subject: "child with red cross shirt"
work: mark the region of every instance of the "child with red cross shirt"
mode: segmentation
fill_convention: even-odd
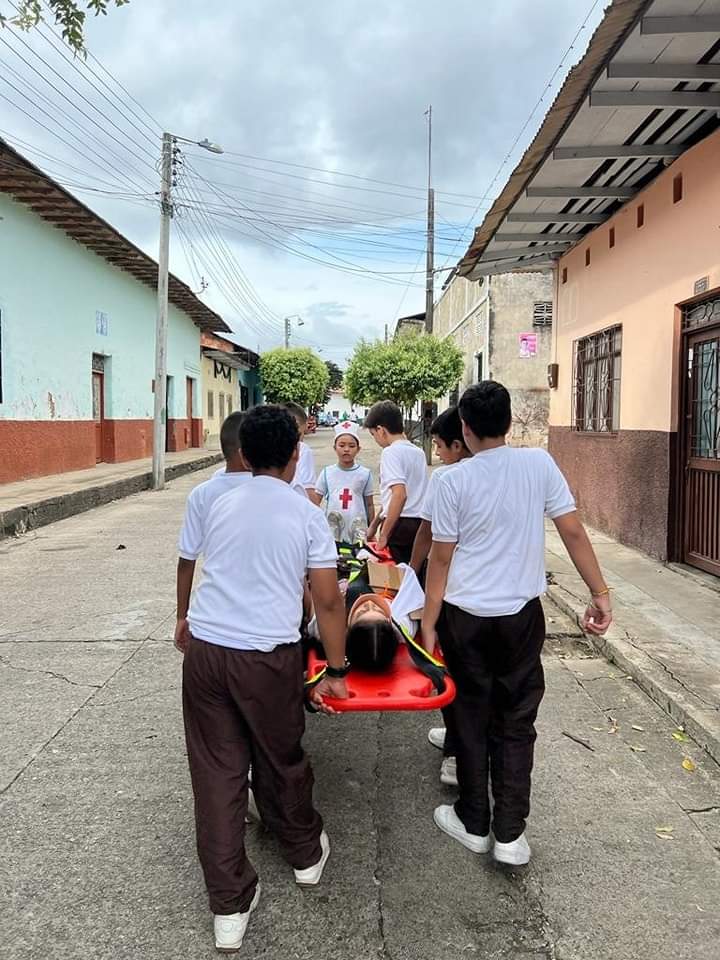
[[[325,499],[325,513],[335,541],[349,544],[362,542],[365,538],[369,524],[374,520],[373,482],[370,470],[356,461],[360,448],[358,425],[347,420],[340,423],[335,429],[334,447],[338,461],[336,465],[327,466],[320,472],[312,498],[318,506]]]

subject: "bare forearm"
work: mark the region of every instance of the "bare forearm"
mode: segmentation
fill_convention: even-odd
[[[177,568],[176,594],[177,598],[177,619],[186,619],[189,606],[196,562],[179,557]]]
[[[433,550],[431,548],[429,556],[425,590],[425,601],[422,622],[424,628],[434,629],[439,618],[446,588],[449,567],[449,563],[433,554]]]
[[[392,493],[386,516],[383,522],[383,534],[386,540],[388,539],[401,516],[402,511],[405,505],[407,498],[404,488],[398,487],[394,487]]]
[[[366,497],[366,508],[368,523],[373,524],[375,520],[376,511],[373,497]]]
[[[432,542],[432,531],[430,522],[423,519],[417,532],[413,546],[410,562],[410,566],[418,574],[429,554]]]
[[[315,613],[319,630],[320,639],[325,651],[328,664],[333,667],[340,668],[345,664],[345,637],[346,629],[345,606],[343,599],[338,591],[338,599],[329,605],[315,605]]]
[[[558,524],[558,531],[572,561],[583,580],[592,594],[603,594],[607,589],[605,581],[592,545],[585,529],[578,521],[577,525],[573,525],[570,529],[565,529]]]

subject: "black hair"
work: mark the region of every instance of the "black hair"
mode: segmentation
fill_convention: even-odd
[[[462,423],[457,406],[453,406],[439,414],[432,423],[431,428],[431,436],[437,436],[444,442],[446,446],[450,447],[454,441],[459,441],[465,448],[465,443],[462,431]]]
[[[395,435],[404,433],[404,422],[402,412],[399,406],[392,401],[387,400],[374,403],[366,415],[364,426],[370,430],[383,427],[391,434]]]
[[[512,420],[511,401],[509,392],[502,384],[489,380],[468,387],[461,397],[458,407],[461,418],[478,439],[504,437],[509,430]]]
[[[228,415],[224,421],[220,430],[220,442],[223,455],[227,462],[233,455],[237,453],[240,447],[240,427],[244,419],[245,414],[240,411],[236,411]]]
[[[252,470],[275,469],[283,469],[287,466],[300,439],[298,426],[294,418],[284,406],[270,404],[257,406],[245,413],[240,428],[240,447],[243,456]]]
[[[304,426],[307,422],[307,414],[303,407],[294,402],[288,402],[283,405],[291,414],[292,416]]]
[[[346,639],[346,649],[347,657],[351,664],[359,669],[371,671],[382,671],[387,668],[394,658],[398,643],[397,631],[389,620],[374,620],[366,622],[361,621],[348,628]]]

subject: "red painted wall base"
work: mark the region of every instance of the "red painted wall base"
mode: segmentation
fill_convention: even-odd
[[[168,437],[167,450],[173,452],[182,451],[194,447],[200,447],[202,435],[202,419],[168,419]]]
[[[95,463],[95,425],[93,421],[72,421],[50,420],[24,421],[0,419],[0,483],[7,483],[19,480],[93,467]]]
[[[152,437],[153,429],[152,420],[106,420],[104,424],[103,449],[103,458],[105,462],[124,462],[129,460],[146,458],[152,456]]]
[[[0,484],[88,468],[95,466],[95,421],[42,420],[26,421],[0,419]],[[114,463],[147,458],[152,455],[152,420],[105,420],[103,426],[103,462]],[[202,419],[169,420],[168,435],[168,450],[175,451],[202,446]]]

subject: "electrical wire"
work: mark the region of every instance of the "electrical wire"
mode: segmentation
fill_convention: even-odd
[[[528,127],[533,117],[551,88],[556,76],[562,68],[567,58],[573,49],[580,35],[587,25],[593,13],[601,1],[595,0],[592,5],[546,85],[540,97],[532,109],[495,173],[486,191],[486,195],[490,195],[493,187]],[[477,216],[482,204],[479,204],[469,219],[462,231],[462,236],[465,236]],[[461,240],[454,247],[443,264],[443,267],[447,266],[452,258]]]

